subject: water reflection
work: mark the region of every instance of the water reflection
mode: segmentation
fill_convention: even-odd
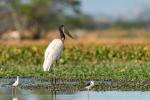
[[[17,97],[13,97],[12,100],[18,100],[18,98]]]
[[[12,86],[12,97],[15,98],[17,97],[16,88],[13,88]]]
[[[20,79],[21,83],[19,87],[14,90],[13,91],[11,87],[1,84],[9,83],[11,80],[0,80],[0,100],[149,100],[150,96],[150,92],[131,91],[108,91],[104,92],[98,91],[100,92],[92,91],[79,91],[81,90],[86,86],[78,83],[80,82],[71,81],[67,82],[59,81],[54,81],[54,84],[47,80],[43,82],[43,79],[42,81],[38,80],[38,81],[31,79]],[[33,82],[34,81],[36,82]],[[27,87],[29,88],[26,88]]]
[[[11,94],[11,89],[9,88],[0,88],[0,100],[88,100],[87,96],[88,92],[88,91],[84,91],[72,92],[73,93],[67,92],[60,92],[56,91],[40,90],[37,89],[33,90],[25,90],[20,88],[16,90],[16,94],[15,96]],[[89,95],[90,94],[89,100],[149,100],[150,96],[150,92],[131,91],[109,91],[103,92],[89,91]]]
[[[57,92],[55,88],[54,88],[50,91],[45,90],[47,91],[43,90],[24,90],[20,89],[12,88],[11,94],[12,92],[11,96],[12,94],[12,100],[18,100],[20,99],[18,99],[17,94],[18,93],[19,93],[19,96],[23,95],[22,96],[22,97],[20,97],[21,99],[20,100],[55,100],[59,100],[57,99],[56,98],[56,94]],[[22,98],[23,97],[24,97],[26,98],[23,99]],[[20,91],[20,92],[16,92],[19,91]],[[6,98],[5,100],[7,100]]]
[[[16,88],[12,87],[12,100],[18,100],[16,90]]]

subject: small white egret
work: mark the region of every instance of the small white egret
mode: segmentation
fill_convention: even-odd
[[[85,88],[88,90],[90,90],[94,85],[94,81],[90,81]]]
[[[94,85],[94,81],[90,81],[85,88],[88,90],[88,95],[87,93],[88,97],[88,100],[89,100],[89,91]]]
[[[12,83],[12,87],[17,87],[19,83],[19,76],[17,76],[17,80]]]
[[[13,93],[13,88],[16,89],[16,88],[19,84],[19,76],[17,76],[17,80],[13,82],[11,82],[12,86],[12,95]],[[16,90],[14,90],[15,92],[15,97],[16,95]]]
[[[70,37],[73,38],[69,33],[65,26],[64,25],[60,25],[59,28],[60,36],[61,38],[60,39],[56,39],[52,40],[52,41],[48,46],[45,52],[44,59],[45,57],[44,61],[43,66],[44,71],[49,71],[49,70],[54,63],[58,61],[60,57],[64,47],[65,36],[64,32],[65,33]]]

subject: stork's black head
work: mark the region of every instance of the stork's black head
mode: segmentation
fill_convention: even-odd
[[[65,40],[64,29],[64,25],[60,25],[59,28],[60,35],[62,40]]]
[[[64,25],[60,25],[59,27],[60,37],[61,35],[61,40],[63,40],[64,42],[65,38],[65,34],[63,33],[66,33],[69,37],[73,38],[70,34],[68,30],[66,29]]]
[[[63,23],[62,25],[58,26],[61,28],[64,27]]]

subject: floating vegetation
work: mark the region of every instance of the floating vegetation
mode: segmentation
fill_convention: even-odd
[[[147,45],[142,44],[138,45],[134,44],[126,45],[121,44],[111,45],[106,45],[100,44],[102,45],[80,45],[74,46],[76,45],[70,45],[66,47],[58,65],[55,68],[55,73],[58,78],[65,80],[114,80],[139,81],[148,80],[150,76],[150,47],[147,43]],[[47,45],[23,46],[7,46],[1,45],[0,48],[0,55],[1,53],[0,62],[0,75],[1,77],[5,76],[9,77],[11,76],[15,76],[20,75],[18,76],[35,77],[44,77],[48,79],[53,77],[52,73],[48,72],[48,73],[43,72],[42,66],[44,55],[43,57],[44,53],[46,46]]]

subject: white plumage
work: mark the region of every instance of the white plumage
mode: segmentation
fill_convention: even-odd
[[[90,81],[89,85],[88,83],[87,86],[85,88],[88,90],[92,88],[94,85],[94,81]]]
[[[44,71],[49,71],[51,67],[55,62],[59,60],[60,57],[64,47],[65,36],[64,32],[65,33],[70,37],[73,38],[70,34],[68,30],[66,29],[65,29],[64,25],[60,25],[59,27],[60,37],[62,38],[58,39],[55,39],[50,43],[45,52],[44,59],[43,67]]]
[[[17,87],[19,83],[19,76],[17,76],[17,80],[12,84],[13,87]]]
[[[63,50],[64,45],[62,40],[60,39],[54,39],[49,45],[46,50],[45,53],[44,58],[45,58],[43,66],[44,71],[49,71],[49,70],[53,63],[57,61],[57,59],[58,61],[61,55],[61,53]]]

